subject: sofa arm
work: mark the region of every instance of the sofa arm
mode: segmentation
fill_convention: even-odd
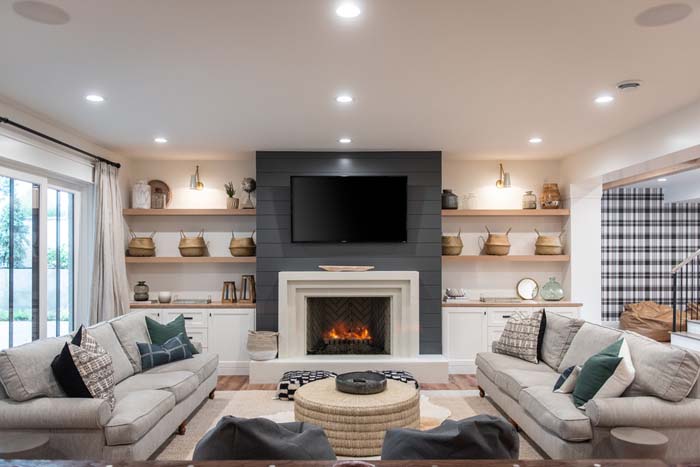
[[[700,427],[700,399],[685,399],[679,402],[670,402],[656,397],[646,396],[638,397],[624,397],[604,399],[594,399],[586,403],[585,410],[593,426],[607,427],[630,426],[652,428],[675,427]]]
[[[48,398],[44,397],[22,402],[18,402],[8,399],[0,400],[0,428],[5,429],[100,429],[110,420],[112,412],[108,403],[103,399],[80,398]]]

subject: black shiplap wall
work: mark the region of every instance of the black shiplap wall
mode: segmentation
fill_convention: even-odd
[[[373,265],[378,270],[411,270],[420,272],[420,350],[422,354],[441,354],[441,152],[293,152],[259,151],[256,155],[257,189],[257,301],[256,308],[258,330],[278,330],[278,272],[283,271],[316,271],[319,264]],[[291,175],[406,175],[408,179],[408,242],[392,244],[292,244],[290,232],[290,179]]]

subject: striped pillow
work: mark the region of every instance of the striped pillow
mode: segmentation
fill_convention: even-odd
[[[169,339],[161,345],[148,343],[137,343],[141,358],[142,370],[146,370],[161,365],[184,359],[192,358],[192,353],[189,347],[189,340],[184,333],[181,333]]]

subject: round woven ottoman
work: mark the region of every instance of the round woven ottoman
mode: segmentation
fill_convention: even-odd
[[[380,455],[385,431],[392,428],[419,428],[420,420],[420,393],[413,385],[391,380],[387,380],[387,388],[384,392],[368,395],[346,394],[336,390],[334,378],[329,378],[307,384],[298,389],[294,395],[296,420],[322,426],[334,450],[336,455],[356,457]]]

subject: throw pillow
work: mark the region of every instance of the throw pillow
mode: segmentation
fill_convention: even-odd
[[[52,370],[58,382],[69,397],[92,398],[103,399],[107,401],[113,410],[115,404],[114,391],[114,373],[112,358],[98,342],[81,326],[71,342],[65,344],[60,354],[56,356],[51,364]]]
[[[573,392],[575,385],[577,379],[580,372],[581,368],[576,366],[573,366],[568,368],[562,373],[557,381],[554,386],[554,392],[561,393],[569,394]]]
[[[184,334],[187,338],[187,342],[189,349],[192,354],[197,354],[199,353],[192,343],[187,335],[185,324],[185,320],[183,315],[180,315],[172,321],[166,324],[162,324],[148,317],[145,317],[148,330],[151,341],[154,344],[163,345],[167,341],[180,334]]]
[[[612,398],[621,396],[634,379],[635,371],[626,340],[623,338],[610,345],[597,354],[589,358],[582,367],[573,392],[574,401],[579,408],[583,407],[585,403],[594,398]]]
[[[544,340],[544,336],[546,329],[547,317],[546,313],[544,309],[542,309],[542,317],[541,321],[538,335],[537,352],[537,357],[538,361],[542,361],[542,352]]]
[[[499,340],[494,346],[494,352],[516,357],[532,363],[538,363],[537,353],[541,322],[543,312],[539,310],[529,315],[517,313],[506,322],[505,328]]]
[[[189,340],[183,332],[168,340],[161,345],[157,344],[141,343],[136,343],[141,356],[141,360],[142,370],[144,371],[157,366],[185,359],[192,358],[192,353],[188,347]]]

